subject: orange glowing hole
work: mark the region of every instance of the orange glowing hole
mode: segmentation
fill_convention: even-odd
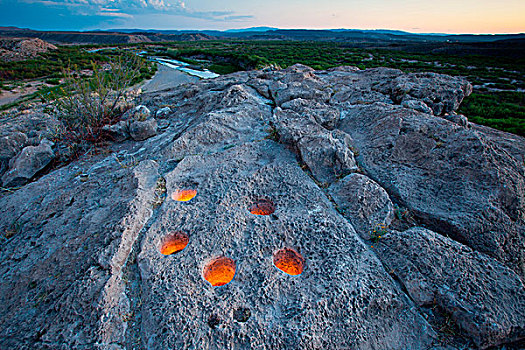
[[[263,199],[261,199],[249,207],[249,210],[252,214],[257,215],[269,215],[275,212],[275,206],[273,202],[269,200]]]
[[[171,234],[165,237],[161,245],[160,252],[164,255],[170,255],[182,251],[187,245],[189,241],[189,238],[187,234],[178,230],[177,232]]]
[[[203,276],[211,285],[215,287],[224,285],[232,281],[234,277],[236,269],[236,264],[232,259],[225,257],[220,257],[213,260],[206,265],[203,272]]]
[[[188,201],[195,197],[197,193],[197,191],[193,189],[177,189],[172,195],[172,199],[176,201],[184,201],[182,202]]]
[[[293,276],[300,275],[303,271],[305,262],[303,257],[298,253],[294,250],[289,248],[285,248],[280,250],[274,254],[274,265],[279,269],[288,274]]]

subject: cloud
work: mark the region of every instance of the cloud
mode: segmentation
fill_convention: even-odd
[[[180,8],[184,8],[185,4],[181,1],[159,0],[22,0],[22,2],[29,3],[43,4],[44,5],[71,8],[82,6],[90,8],[98,9],[109,6],[118,8],[119,10],[123,11],[143,9],[162,10],[167,10]]]
[[[223,18],[223,20],[230,21],[241,21],[245,20],[252,19],[255,17],[252,15],[231,15]]]
[[[115,12],[111,11],[112,12],[99,12],[98,15],[101,16],[109,17],[124,18],[134,18],[134,16],[126,13],[119,12]]]
[[[188,6],[184,0],[19,0],[19,2],[32,6],[42,6],[61,14],[61,16],[98,16],[101,22],[106,21],[112,18],[119,21],[123,21],[149,15],[174,16],[184,17],[190,19],[197,19],[214,23],[233,21],[238,21],[240,22],[255,18],[250,15],[240,14],[230,10],[219,11],[215,10],[206,11],[194,9]]]

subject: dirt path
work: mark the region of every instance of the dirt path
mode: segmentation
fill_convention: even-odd
[[[30,85],[32,86],[18,87],[10,91],[0,90],[0,106],[6,104],[14,102],[20,98],[30,94],[36,92],[41,84],[40,82],[37,82]]]
[[[158,64],[158,70],[153,78],[142,85],[142,90],[146,92],[152,92],[174,87],[184,83],[193,82],[200,80],[198,77],[192,76],[186,73]]]

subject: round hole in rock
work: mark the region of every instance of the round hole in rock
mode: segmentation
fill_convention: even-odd
[[[277,268],[286,273],[293,276],[300,275],[303,271],[305,262],[303,257],[299,253],[294,250],[290,248],[285,248],[280,250],[275,253],[273,258],[274,264]]]
[[[188,201],[195,197],[197,193],[197,191],[193,189],[177,189],[176,191],[172,193],[172,199],[176,201],[184,201],[182,202]]]
[[[249,207],[250,214],[251,213],[255,215],[268,215],[273,214],[276,208],[275,205],[271,200],[265,199],[259,199]]]
[[[247,322],[251,315],[251,312],[249,308],[241,307],[236,309],[233,312],[233,318],[238,322],[242,322],[240,323]]]
[[[189,241],[189,236],[185,233],[181,231],[177,231],[166,236],[163,240],[161,244],[160,252],[164,255],[170,255],[182,251],[187,245]]]
[[[215,329],[221,322],[220,318],[217,315],[213,314],[208,318],[208,326],[209,324],[210,328]]]
[[[208,281],[211,285],[215,287],[220,286],[227,284],[233,280],[235,274],[236,268],[236,264],[232,259],[225,257],[218,257],[208,263],[205,267],[203,271],[203,275],[204,279]]]

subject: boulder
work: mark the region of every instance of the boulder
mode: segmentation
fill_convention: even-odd
[[[142,121],[134,121],[130,123],[129,128],[129,134],[133,140],[140,141],[145,140],[157,134],[157,121],[153,118]]]
[[[274,124],[282,142],[292,145],[297,149],[302,161],[308,166],[316,180],[322,183],[330,184],[338,178],[357,170],[357,167],[351,147],[351,140],[348,135],[337,130],[327,130],[317,123],[315,117],[316,111],[311,111],[309,107],[305,107],[300,114],[289,109],[283,110],[280,108],[276,108],[273,116]]]
[[[0,177],[8,170],[10,160],[18,154],[22,148],[26,145],[28,141],[28,137],[24,133],[18,132],[14,132],[5,137],[0,138]]]
[[[436,305],[449,314],[457,325],[473,339],[477,347],[486,348],[521,339],[525,329],[525,287],[517,274],[497,261],[448,238],[421,227],[415,227],[403,232],[392,232],[382,237],[379,244],[376,244],[378,255],[403,285],[412,299],[419,305],[432,306]]]
[[[151,112],[147,107],[143,105],[138,105],[140,106],[136,106],[133,110],[134,111],[133,118],[133,119],[137,121],[144,121],[151,117]]]
[[[33,178],[33,176],[43,169],[54,159],[55,155],[53,149],[52,150],[53,143],[45,139],[37,146],[28,146],[22,149],[19,155],[13,160],[9,170],[2,177],[3,186],[8,187],[16,187],[24,184]]]
[[[350,221],[352,225],[362,238],[366,240],[370,240],[370,233],[380,225],[385,227],[389,225],[394,217],[394,207],[386,191],[375,182],[366,176],[355,173],[347,176],[330,186],[329,192],[335,203],[338,207],[339,212]]]
[[[469,96],[472,92],[472,86],[465,78],[459,77],[452,77],[435,73],[411,73],[401,75],[380,87],[378,91],[389,94],[394,102],[399,103],[407,98],[420,100],[432,109],[434,115],[440,116],[454,111],[458,108],[464,97]]]
[[[522,159],[516,155],[525,154],[525,142],[513,143],[514,152],[510,153],[505,137],[486,136],[483,132],[470,128],[466,128],[443,119],[396,106],[377,103],[370,105],[356,105],[346,109],[337,127],[351,136],[353,146],[360,151],[358,160],[362,168],[388,192],[390,196],[401,203],[426,226],[439,233],[443,233],[464,244],[499,260],[525,278],[525,242],[525,170]]]
[[[155,113],[156,118],[164,118],[168,116],[171,112],[171,111],[170,107],[164,107],[158,110],[157,109],[156,115]]]
[[[130,126],[128,121],[122,120],[115,124],[111,125],[107,125],[103,126],[102,131],[107,136],[112,140],[116,142],[122,142],[130,137]]]

